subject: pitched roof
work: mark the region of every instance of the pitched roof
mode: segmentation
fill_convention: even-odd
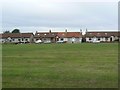
[[[37,32],[34,37],[37,38],[43,37],[48,38],[59,36],[58,37],[64,38],[77,37],[82,37],[82,34],[79,32],[50,32],[52,33],[46,32]]]
[[[27,38],[31,37],[32,34],[33,36],[33,33],[21,33],[21,36],[25,38]]]
[[[7,37],[16,38],[30,38],[32,34],[33,36],[33,33],[4,33],[3,35],[2,33],[2,38],[9,38]]]
[[[86,35],[86,37],[106,37],[115,36],[119,36],[120,34],[120,32],[87,32]]]
[[[64,32],[58,32],[57,36],[62,38],[66,37],[66,33]]]
[[[67,32],[66,37],[69,37],[67,38],[72,37],[82,37],[82,34],[79,32]]]
[[[82,37],[82,34],[79,32],[58,32],[58,36],[61,37],[66,37],[67,38],[74,37],[79,38],[77,37]]]
[[[42,37],[45,38],[51,38],[56,36],[58,34],[56,33],[50,32],[52,33],[44,32],[38,32],[34,34],[36,35],[33,37],[38,38]]]

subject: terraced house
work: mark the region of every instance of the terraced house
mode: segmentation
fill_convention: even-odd
[[[82,41],[82,32],[67,32],[67,30],[64,32],[58,32],[57,36],[58,40],[58,41],[62,41],[61,40],[66,42],[69,43],[81,43]]]
[[[36,40],[41,40],[43,42],[50,42],[54,43],[59,42],[72,43],[80,43],[82,40],[82,33],[80,32],[67,32],[67,30],[64,32],[51,32],[51,30],[48,32],[36,32],[34,38],[34,42],[38,41]]]
[[[3,43],[34,43],[40,40],[43,43],[74,43],[89,42],[109,42],[120,41],[120,32],[86,32],[86,34],[82,35],[82,32],[68,32],[66,29],[65,32],[52,32],[50,29],[49,32],[36,32],[35,35],[32,33],[8,33],[0,34],[0,42]]]
[[[34,36],[34,42],[38,41],[39,40],[40,40],[45,43],[49,42],[53,43],[57,42],[56,41],[57,32],[51,32],[51,30],[48,32],[36,32]]]
[[[1,38],[0,41],[3,43],[32,43],[33,35],[33,33],[3,33],[5,34],[1,34]]]
[[[86,32],[85,36],[86,38],[86,42],[93,42],[97,41],[102,42],[108,42],[119,41],[120,39],[120,32]]]

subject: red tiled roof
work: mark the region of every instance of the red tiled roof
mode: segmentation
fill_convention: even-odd
[[[82,37],[82,34],[79,32],[68,32],[66,33],[66,37],[69,37],[67,38],[72,37]]]
[[[78,38],[76,37],[82,37],[82,34],[79,32],[58,32],[58,36],[61,37],[66,37],[67,38],[74,37]]]
[[[37,32],[34,37],[36,38],[45,37],[49,37],[47,38],[58,36],[59,37],[63,37],[61,38],[65,37],[67,38],[74,37],[82,37],[82,34],[79,32],[50,32],[52,33],[44,32]]]
[[[61,38],[66,37],[66,33],[64,32],[58,32],[57,36],[59,37],[63,37]]]

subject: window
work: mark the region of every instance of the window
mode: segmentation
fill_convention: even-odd
[[[38,40],[40,39],[36,39],[36,41]]]
[[[23,37],[22,40],[23,41],[24,41]]]
[[[17,40],[20,41],[20,39]]]
[[[61,41],[63,41],[63,38],[61,38]]]
[[[100,38],[97,39],[100,40]]]
[[[106,40],[108,40],[107,36],[105,39]]]
[[[28,39],[24,39],[27,41],[28,41]]]
[[[14,39],[11,40],[14,41]]]
[[[91,40],[91,38],[88,39]]]
[[[107,35],[107,33],[104,34]]]

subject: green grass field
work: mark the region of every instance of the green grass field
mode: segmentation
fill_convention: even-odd
[[[89,43],[83,43],[81,44],[36,44],[8,45],[3,45],[2,47],[3,55],[2,53],[3,77],[3,83],[2,81],[3,88],[25,88],[23,87],[30,88],[117,88],[118,86],[118,44],[116,43],[101,43],[97,44]]]

